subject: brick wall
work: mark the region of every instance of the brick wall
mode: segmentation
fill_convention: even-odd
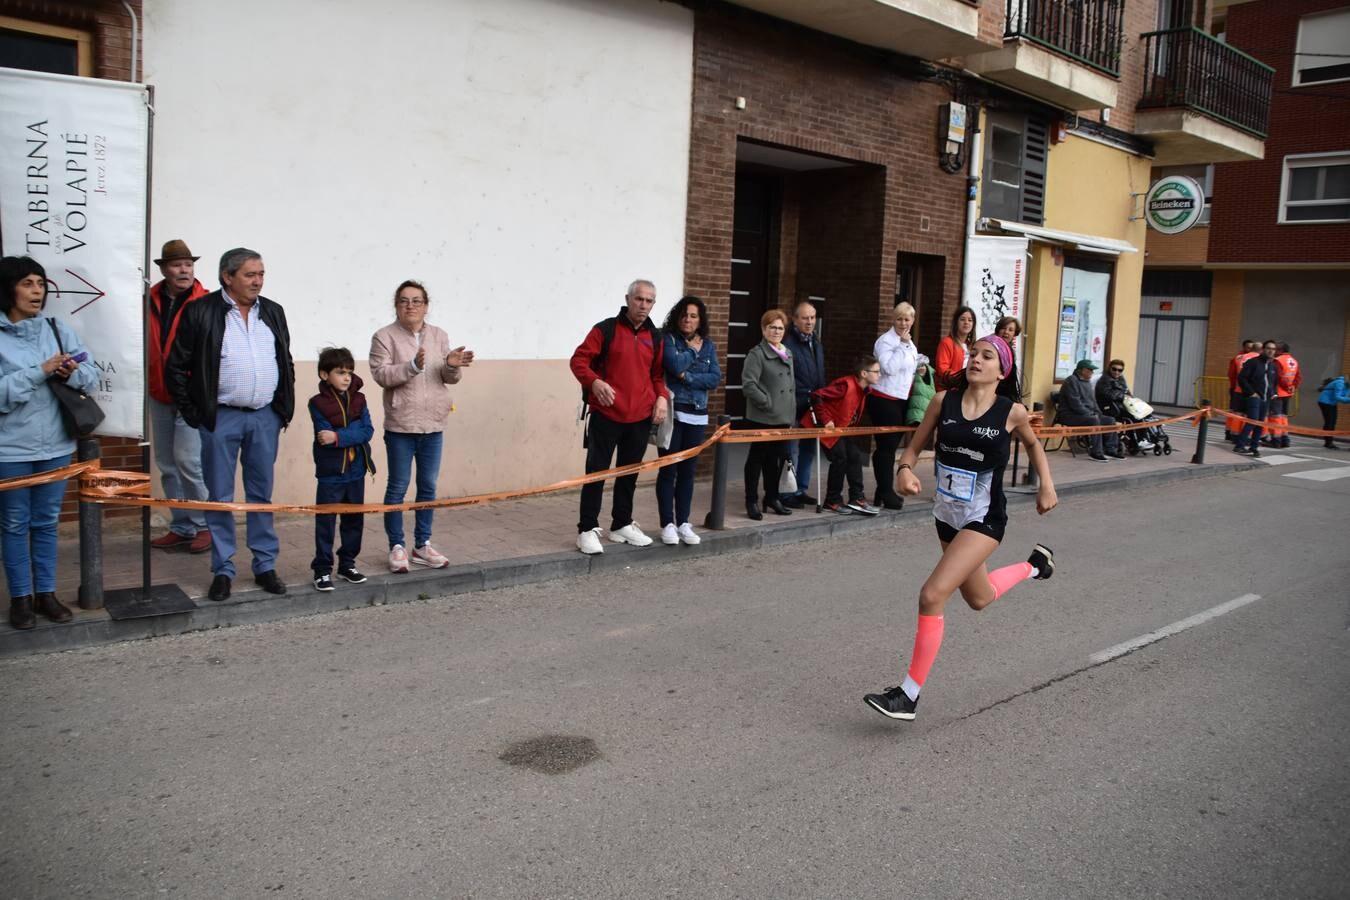
[[[707,300],[712,338],[725,354],[737,137],[857,162],[864,168],[837,171],[854,180],[832,210],[815,188],[815,215],[811,213],[814,185],[827,186],[831,179],[796,178],[797,188],[784,191],[778,306],[789,307],[809,290],[802,275],[836,278],[852,312],[844,316],[832,300],[827,328],[832,368],[870,346],[889,321],[899,251],[934,254],[945,258],[943,316],[949,315],[958,300],[964,228],[964,174],[945,174],[937,165],[938,107],[953,98],[947,86],[908,78],[896,57],[721,3],[695,4],[695,46],[685,270],[686,290]],[[847,215],[854,245],[842,246],[840,233],[820,226]],[[735,109],[736,97],[746,97],[746,110]],[[713,400],[714,411],[722,409],[720,392]]]
[[[0,0],[0,15],[47,25],[54,25],[89,32],[93,48],[93,77],[129,81],[132,49],[131,21],[120,1],[60,2],[56,0]],[[135,440],[104,438],[100,442],[105,467],[141,470],[141,449]],[[73,481],[68,488],[61,516],[63,521],[75,518],[76,504],[74,498],[76,487]],[[107,508],[107,515],[133,515],[138,511],[133,508]],[[130,0],[130,4],[138,19],[141,15],[142,0]]]
[[[1214,272],[1211,294],[1204,373],[1208,376],[1226,376],[1230,360],[1240,351],[1240,342],[1249,335],[1240,334],[1243,311],[1245,274],[1238,270],[1219,270]],[[1215,403],[1226,403],[1228,398],[1210,397]]]
[[[1275,68],[1269,129],[1263,161],[1220,164],[1216,168],[1209,254],[1211,262],[1268,263],[1350,263],[1350,224],[1278,224],[1283,157],[1294,154],[1350,150],[1350,82],[1290,87],[1300,16],[1345,6],[1345,0],[1261,0],[1231,7],[1228,12],[1227,42]]]

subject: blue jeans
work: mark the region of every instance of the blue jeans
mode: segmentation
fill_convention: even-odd
[[[60,481],[16,490],[0,491],[0,553],[11,598],[55,591],[58,539],[57,526],[67,481]],[[43,460],[16,462],[0,462],[0,478],[12,478],[45,472],[68,465],[71,457],[67,455]]]
[[[271,503],[275,460],[277,456],[281,418],[271,407],[247,411],[223,407],[218,409],[215,430],[199,429],[202,446],[202,467],[209,500],[233,502],[237,466],[241,465],[246,502]],[[275,569],[280,546],[271,513],[249,512],[246,516],[246,542],[252,554],[252,571],[255,576]],[[212,537],[212,574],[233,578],[237,575],[233,559],[236,548],[236,530],[233,512],[212,511],[205,514]]]
[[[788,456],[794,463],[798,490],[791,496],[800,496],[808,492],[810,487],[810,479],[813,473],[817,449],[817,441],[813,439],[802,439],[788,442]]]
[[[1245,423],[1235,442],[1235,448],[1239,450],[1258,450],[1262,430],[1261,426]],[[1245,396],[1245,417],[1263,422],[1267,414],[1267,401],[1258,396]]]
[[[655,491],[657,498],[660,523],[663,528],[669,524],[680,525],[689,522],[697,461],[696,456],[659,470]],[[658,456],[664,456],[699,445],[705,438],[707,426],[691,424],[676,421],[673,426],[670,448],[666,450],[658,449]]]
[[[170,499],[205,500],[207,495],[202,473],[201,440],[197,430],[187,425],[174,406],[149,398],[148,405],[155,463],[161,474],[161,482],[165,497]],[[175,509],[171,510],[171,532],[191,539],[198,532],[207,528],[205,513],[199,510]]]
[[[387,487],[383,502],[387,504],[403,503],[408,491],[414,460],[417,468],[415,501],[436,500],[437,481],[443,442],[443,432],[421,434],[386,431],[384,435],[387,452]],[[402,511],[392,511],[384,513],[384,525],[390,547],[406,545]],[[415,510],[414,547],[419,547],[430,541],[433,521],[433,509]]]
[[[315,539],[316,555],[310,566],[316,576],[332,573],[334,536],[340,519],[340,543],[337,556],[339,569],[354,568],[362,543],[364,513],[342,513],[338,514],[320,514],[315,516]],[[317,482],[316,504],[345,503],[360,504],[365,502],[364,477],[347,482],[333,483]]]

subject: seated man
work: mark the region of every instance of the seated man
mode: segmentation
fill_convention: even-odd
[[[1107,372],[1098,379],[1095,390],[1096,403],[1103,414],[1125,424],[1133,424],[1140,421],[1129,414],[1124,407],[1124,399],[1132,395],[1123,373],[1125,366],[1123,360],[1113,358],[1108,365]],[[1138,430],[1131,433],[1138,439],[1139,450],[1153,449],[1154,444],[1147,439],[1148,430]]]
[[[1092,372],[1098,368],[1090,359],[1082,359],[1077,364],[1073,375],[1062,383],[1057,407],[1056,424],[1073,426],[1115,425],[1113,418],[1103,415],[1095,399],[1091,383]],[[1120,447],[1118,433],[1111,432],[1105,435],[1095,434],[1089,437],[1091,447],[1090,458],[1097,461],[1106,461],[1108,456],[1121,459],[1125,456]]]

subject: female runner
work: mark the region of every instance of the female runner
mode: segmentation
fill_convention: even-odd
[[[919,451],[937,429],[934,512],[943,555],[920,591],[918,625],[908,673],[902,685],[864,696],[864,702],[892,719],[914,720],[919,693],[936,657],[943,635],[943,607],[958,588],[967,604],[978,612],[1026,578],[1048,579],[1055,569],[1051,549],[1037,543],[1028,561],[988,571],[984,564],[1002,540],[1007,521],[1002,480],[1013,434],[1021,440],[1040,480],[1036,506],[1041,515],[1057,506],[1057,497],[1044,451],[1030,428],[1026,407],[997,392],[999,383],[1013,373],[1012,350],[1002,338],[991,334],[974,343],[966,370],[957,376],[956,386],[935,396],[899,464],[898,486],[903,494],[917,495],[922,485],[913,470]]]

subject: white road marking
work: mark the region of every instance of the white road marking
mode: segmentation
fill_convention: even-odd
[[[1255,460],[1273,466],[1309,461],[1302,457],[1291,455],[1273,455],[1263,452],[1263,455]]]
[[[1196,626],[1261,599],[1261,595],[1245,594],[1207,610],[1143,635],[1093,654],[1089,660],[1094,664],[1099,664],[1131,652],[1147,645]]]
[[[1285,473],[1283,477],[1297,478],[1321,482],[1350,477],[1350,466],[1343,465],[1331,468],[1308,470],[1297,472]]]

